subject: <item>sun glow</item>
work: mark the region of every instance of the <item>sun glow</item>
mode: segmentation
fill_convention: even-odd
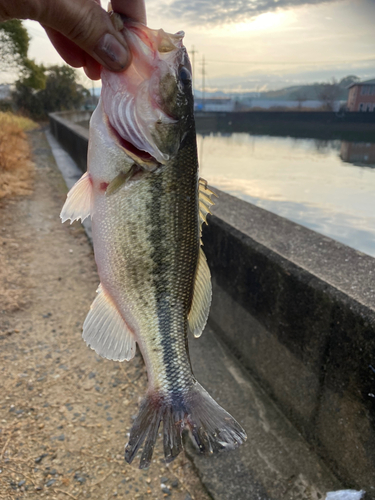
[[[278,12],[271,12],[262,14],[258,16],[247,22],[239,23],[229,27],[232,30],[237,33],[244,33],[267,30],[273,28],[271,29],[275,29],[286,26],[290,20],[290,15],[288,11]]]
[[[276,26],[280,24],[285,16],[281,13],[274,13],[268,12],[270,13],[265,13],[260,15],[250,22],[248,25],[250,29],[259,30],[268,29]]]

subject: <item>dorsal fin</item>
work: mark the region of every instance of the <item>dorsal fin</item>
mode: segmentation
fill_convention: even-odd
[[[193,297],[191,307],[188,316],[188,329],[196,338],[200,336],[206,324],[211,303],[212,290],[211,285],[211,277],[210,272],[205,255],[201,247],[200,249],[196,273],[195,277]]]
[[[67,198],[60,214],[60,217],[63,223],[70,219],[71,223],[79,219],[83,222],[90,214],[91,210],[92,194],[92,184],[88,172],[86,172],[74,185],[67,194]]]
[[[100,355],[110,360],[119,361],[129,360],[135,356],[135,342],[134,337],[130,329],[120,314],[111,298],[100,285],[97,291],[98,294],[93,303],[83,325],[83,331],[82,336],[86,343]]]
[[[200,228],[202,228],[203,223],[207,223],[207,219],[206,221],[207,214],[211,214],[210,207],[215,204],[212,200],[211,196],[218,196],[213,191],[208,188],[207,183],[208,182],[201,178],[199,180],[199,208],[200,224]]]

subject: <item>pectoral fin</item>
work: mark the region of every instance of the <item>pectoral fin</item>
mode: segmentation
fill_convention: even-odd
[[[188,327],[190,332],[197,338],[201,335],[206,324],[208,318],[211,301],[212,292],[210,271],[207,262],[205,255],[202,249],[200,247],[198,262],[195,279],[194,289],[192,303],[188,317]]]
[[[100,355],[110,360],[119,361],[129,360],[134,357],[136,348],[134,337],[130,329],[120,314],[111,298],[100,285],[97,291],[98,294],[92,305],[83,325],[83,332],[82,336],[86,343]]]
[[[83,222],[90,214],[91,210],[92,194],[92,184],[88,172],[86,172],[74,185],[68,193],[67,198],[60,214],[60,217],[63,223],[70,219],[71,223],[79,219]]]
[[[106,190],[106,195],[110,195],[117,191],[119,188],[125,184],[127,180],[128,180],[133,176],[136,171],[138,167],[136,165],[132,165],[128,171],[126,172],[120,172],[109,184]]]

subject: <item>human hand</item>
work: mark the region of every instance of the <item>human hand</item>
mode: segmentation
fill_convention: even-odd
[[[51,41],[63,59],[70,65],[76,68],[83,67],[88,77],[94,80],[99,79],[101,65],[112,71],[123,71],[130,64],[131,56],[124,35],[115,29],[108,15],[100,5],[100,0],[12,0],[0,0],[0,22],[13,18],[37,20],[44,27]],[[113,10],[141,23],[146,23],[145,5],[144,0],[112,0],[112,6]]]

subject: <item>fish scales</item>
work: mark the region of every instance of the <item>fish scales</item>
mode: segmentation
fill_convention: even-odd
[[[130,464],[143,444],[140,467],[149,467],[160,423],[163,422],[164,453],[167,461],[173,460],[183,448],[182,435],[184,428],[188,429],[200,451],[210,453],[234,448],[246,440],[246,434],[238,423],[210,397],[193,375],[188,350],[188,332],[200,336],[207,319],[211,297],[210,273],[200,243],[201,225],[210,209],[212,193],[199,178],[191,83],[191,67],[182,41],[183,33],[171,35],[132,23],[124,27],[133,55],[133,64],[124,74],[116,75],[102,70],[103,87],[101,100],[91,120],[88,171],[69,193],[61,215],[63,221],[91,216],[95,257],[101,282],[98,292],[83,326],[83,338],[99,355],[119,361],[132,359],[138,344],[146,365],[148,377],[148,389],[132,428],[124,457]]]
[[[185,341],[187,330],[187,317],[191,302],[196,262],[199,248],[198,217],[198,205],[190,200],[197,200],[197,166],[190,168],[190,175],[181,175],[179,168],[192,164],[190,157],[194,157],[194,143],[182,149],[173,163],[162,168],[160,172],[147,178],[143,187],[130,186],[125,197],[121,191],[105,202],[102,215],[99,207],[93,222],[94,246],[108,240],[104,259],[97,259],[102,285],[107,290],[114,289],[113,296],[121,311],[123,297],[132,302],[135,315],[140,318],[140,335],[142,339],[142,353],[149,360],[155,391],[162,387],[177,390],[183,385],[188,385],[191,371],[187,357]],[[182,381],[181,372],[187,373]],[[113,233],[117,237],[113,243]],[[189,162],[183,160],[187,155]],[[121,214],[130,214],[124,218]]]
[[[196,264],[199,248],[198,215],[198,204],[191,201],[197,199],[198,183],[198,167],[196,159],[195,140],[185,141],[185,147],[181,148],[173,162],[163,173],[156,177],[152,187],[151,226],[150,240],[153,250],[154,267],[153,272],[160,340],[166,376],[167,388],[170,393],[177,393],[191,384],[191,369],[185,342],[187,331],[187,318],[192,299]],[[164,222],[165,213],[167,218]]]

